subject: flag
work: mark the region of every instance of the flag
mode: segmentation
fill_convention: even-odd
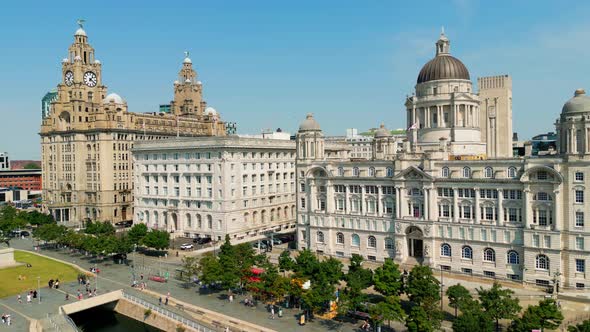
[[[418,124],[417,122],[413,124],[407,129],[410,130],[418,129]]]

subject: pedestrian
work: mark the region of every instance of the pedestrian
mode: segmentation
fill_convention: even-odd
[[[144,279],[144,275],[142,274],[140,274],[140,279],[143,280]]]
[[[6,316],[6,323],[9,327],[11,324],[11,316],[12,315],[8,314]]]
[[[162,299],[163,298],[159,297],[159,305],[163,304],[162,303]]]
[[[278,313],[278,317],[281,318],[283,317],[283,312],[282,308],[279,308]]]
[[[60,285],[59,279],[57,279],[54,284],[55,288],[55,289],[59,289],[59,283]]]
[[[93,291],[93,296],[96,296],[97,294],[97,292],[96,287]]]
[[[233,303],[233,294],[230,294],[229,297],[229,302],[232,303]]]
[[[18,293],[17,298],[18,303],[22,303],[22,299],[20,293],[19,295]]]
[[[69,301],[69,293],[66,293],[65,297],[65,301]]]
[[[165,258],[166,260],[168,256],[166,252],[165,254]]]
[[[30,294],[31,293],[27,294],[26,299],[27,297],[27,303],[31,303],[31,299],[32,295]]]
[[[275,311],[274,306],[275,305],[271,306],[271,319],[273,319],[274,321],[275,317]]]
[[[33,293],[33,298],[36,299],[37,297],[37,290],[34,290]]]
[[[165,305],[168,305],[169,299],[169,297],[166,297],[165,300]]]

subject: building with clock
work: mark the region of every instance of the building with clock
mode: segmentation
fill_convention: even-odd
[[[74,41],[68,49],[67,57],[62,60],[62,81],[57,86],[57,95],[50,103],[48,111],[44,112],[40,131],[42,155],[43,183],[43,209],[53,215],[58,222],[76,225],[85,220],[94,220],[114,222],[133,219],[132,188],[133,184],[131,152],[134,142],[141,140],[156,140],[179,136],[225,136],[225,124],[221,121],[217,112],[206,104],[202,97],[203,84],[199,81],[187,52],[177,79],[174,83],[174,99],[170,104],[170,113],[151,112],[139,113],[129,112],[126,101],[116,93],[108,93],[102,77],[102,65],[95,55],[95,49],[89,44],[86,32],[81,25],[74,35]]]
[[[326,140],[318,122],[310,114],[301,124],[297,135],[296,160],[298,247],[331,256],[346,257],[356,253],[371,261],[393,259],[403,264],[426,264],[434,268],[459,273],[531,283],[544,286],[583,289],[590,287],[590,275],[585,267],[590,261],[590,223],[585,221],[590,212],[590,205],[586,204],[586,187],[590,185],[590,99],[581,88],[565,104],[556,122],[557,154],[512,156],[512,135],[511,78],[506,75],[478,78],[478,92],[473,86],[467,67],[450,53],[450,40],[442,33],[436,44],[436,56],[421,68],[414,93],[405,100],[408,131],[401,152],[389,131],[384,128],[377,130],[372,141],[372,158],[362,161],[350,156],[350,147]]]

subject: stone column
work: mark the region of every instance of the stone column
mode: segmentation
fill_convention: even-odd
[[[454,222],[458,222],[459,218],[458,200],[457,197],[458,195],[457,188],[452,188],[453,194],[453,216],[452,221]]]
[[[383,216],[384,209],[382,199],[382,186],[380,185],[378,186],[377,187],[377,207],[376,205],[377,210],[377,214],[379,217]]]
[[[401,206],[401,201],[402,191],[400,187],[395,187],[396,193],[396,197],[395,201],[396,207],[396,219],[401,219],[402,215]]]
[[[562,200],[562,196],[560,191],[559,188],[555,188],[553,192],[555,197],[554,202],[554,208],[553,215],[554,213],[553,222],[553,230],[558,231],[562,229],[563,228],[568,228],[566,224],[565,226],[565,221],[562,217],[561,206]]]
[[[480,224],[480,201],[480,190],[479,188],[475,188],[475,205],[474,209],[475,221],[476,224]]]
[[[333,190],[333,186],[331,182],[332,181],[328,181],[326,185],[326,197],[325,201],[326,206],[325,213],[334,213],[335,211],[335,202],[333,202],[330,198],[336,197],[335,196]]]
[[[530,198],[531,200],[530,190],[526,188],[523,192],[523,219],[525,223],[525,228],[530,229],[532,213],[531,209],[531,205]]]
[[[345,187],[345,204],[344,211],[345,209],[345,214],[348,215],[350,214],[350,204],[351,206],[349,191],[350,193],[350,188],[347,184]]]
[[[498,207],[497,220],[497,226],[501,226],[503,222],[504,217],[503,204],[503,191],[502,189],[498,189],[498,199],[497,203]]]
[[[429,199],[430,193],[430,189],[425,188],[423,189],[424,195],[424,212],[423,214],[424,220],[430,220],[430,204]]]
[[[360,185],[361,189],[361,207],[360,205],[361,211],[361,215],[365,215],[367,211],[367,205],[365,201],[365,185]]]

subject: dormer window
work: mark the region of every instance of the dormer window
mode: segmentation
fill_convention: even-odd
[[[450,172],[449,168],[445,166],[441,170],[441,177],[446,178],[448,178],[450,174]]]
[[[471,169],[468,167],[464,167],[463,170],[463,177],[466,178],[470,178],[471,176]]]
[[[493,171],[492,167],[486,167],[484,170],[484,176],[487,178],[493,178]]]

